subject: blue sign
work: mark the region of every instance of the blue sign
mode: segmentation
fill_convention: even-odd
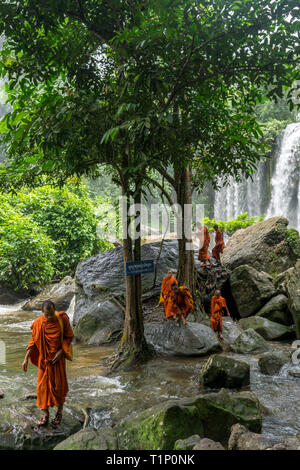
[[[132,276],[150,273],[154,273],[154,264],[153,260],[145,260],[141,261],[136,261],[126,262],[126,275],[128,276]]]

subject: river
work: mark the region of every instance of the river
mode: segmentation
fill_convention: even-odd
[[[164,400],[193,396],[199,393],[197,376],[206,358],[158,357],[134,371],[120,373],[109,377],[105,376],[105,370],[100,360],[114,352],[114,347],[93,347],[81,344],[74,344],[74,361],[67,364],[70,391],[66,402],[80,408],[91,408],[91,425],[97,427],[116,422],[133,411],[143,410]],[[24,311],[20,308],[0,306],[0,339],[5,345],[6,361],[0,354],[0,388],[6,396],[0,400],[0,406],[10,407],[29,394],[35,394],[37,369],[31,364],[26,374],[22,372],[21,368],[26,346],[30,338],[30,324],[41,313]],[[288,375],[289,365],[284,366],[279,375],[271,377],[260,374],[258,370],[257,357],[243,356],[231,353],[235,357],[248,361],[251,366],[251,389],[258,397],[263,407],[263,433],[278,438],[283,438],[300,433],[300,379]],[[272,343],[274,348],[290,349],[290,345],[286,343]]]

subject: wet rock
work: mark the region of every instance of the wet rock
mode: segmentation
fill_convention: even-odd
[[[107,427],[96,430],[95,428],[87,427],[74,434],[58,444],[53,450],[118,450],[117,434],[111,427]]]
[[[235,424],[232,429],[228,444],[228,450],[300,450],[300,440],[296,436],[294,437],[288,438],[281,442],[277,439],[260,434],[254,433],[250,431],[244,426],[240,424]]]
[[[243,424],[255,432],[260,432],[262,421],[259,401],[253,393],[249,392],[234,393],[224,389],[216,393],[211,393],[180,400],[171,400],[150,408],[142,412],[128,417],[120,422],[117,430],[120,448],[130,450],[157,450],[172,450],[177,440],[183,440],[191,436],[191,433],[217,441],[224,442],[229,438],[231,426],[237,422]]]
[[[27,405],[22,406],[18,405],[0,410],[0,450],[29,450],[52,449],[60,442],[64,440],[69,436],[77,432],[81,427],[80,416],[75,409],[65,408],[61,424],[55,427],[50,424],[55,412],[50,413],[50,421],[47,427],[38,427],[37,423],[43,413],[34,405]]]
[[[277,275],[274,280],[274,285],[276,289],[277,294],[281,294],[286,296],[288,295],[287,290],[287,282],[289,278],[290,273],[293,271],[294,267],[292,267],[287,270]]]
[[[153,322],[145,323],[145,337],[148,343],[154,346],[155,349],[162,353],[174,355],[187,356],[202,356],[217,351],[221,349],[219,342],[216,335],[208,326],[197,323],[189,322],[184,326],[182,325],[178,326],[172,321],[165,321],[161,322]]]
[[[275,295],[275,289],[272,283],[271,277],[266,273],[260,272],[248,265],[242,265],[233,270],[230,277],[230,281],[231,291],[239,313],[241,317],[249,317],[259,311],[270,298]]]
[[[287,278],[287,282],[286,284],[287,288],[289,309],[292,315],[294,323],[296,327],[296,333],[297,339],[300,339],[300,260],[298,260],[296,265],[294,269],[289,271]]]
[[[30,311],[41,310],[42,304],[44,300],[50,300],[54,302],[57,311],[66,311],[68,308],[75,294],[75,282],[73,278],[67,275],[62,281],[56,284],[51,284],[47,286],[35,297],[24,304],[22,308]]]
[[[231,433],[228,444],[228,450],[264,450],[268,449],[272,447],[276,444],[278,444],[278,440],[259,434],[251,432],[244,426],[240,424],[236,424],[232,426]]]
[[[223,317],[223,321],[222,326],[223,324],[222,339],[222,343],[226,345],[230,345],[234,343],[234,342],[237,338],[243,331],[239,326],[237,322],[235,322],[227,317]]]
[[[258,362],[259,368],[262,373],[266,375],[272,375],[276,374],[280,371],[284,364],[288,363],[290,360],[290,355],[283,351],[274,351],[272,352],[268,352],[260,357]]]
[[[3,391],[0,390],[0,399],[4,398],[4,396],[5,396]]]
[[[279,294],[268,301],[256,315],[257,316],[265,318],[273,322],[278,323],[288,326],[293,325],[293,319],[291,314],[288,308],[288,299],[284,294]]]
[[[211,356],[201,370],[199,380],[202,386],[213,388],[234,388],[238,389],[245,386],[249,385],[250,381],[250,366],[246,362],[222,355],[215,355],[217,354]]]
[[[174,450],[191,450],[195,446],[201,441],[201,439],[199,435],[194,435],[184,439],[180,439],[176,441],[174,446]]]
[[[296,368],[289,370],[289,372],[288,372],[290,376],[297,378],[300,378],[300,368]]]
[[[287,240],[287,230],[288,220],[283,217],[273,217],[261,222],[253,225],[247,228],[236,231],[229,240],[222,256],[222,264],[227,268],[232,270],[242,265],[249,265],[257,270],[266,272],[274,276],[282,272],[295,265],[296,259],[295,255]]]
[[[265,339],[268,340],[280,340],[292,338],[294,335],[290,328],[278,323],[273,322],[265,318],[254,316],[256,317],[244,318],[239,321],[239,325],[245,330],[249,329],[253,329]]]
[[[124,320],[124,313],[120,307],[114,302],[110,300],[105,300],[99,303],[99,307],[81,318],[76,325],[74,331],[77,340],[97,345],[107,343],[111,338],[114,333],[119,331],[122,329]]]
[[[268,344],[262,337],[261,335],[254,330],[250,328],[241,333],[239,337],[235,340],[231,347],[233,351],[237,353],[246,354],[254,354],[266,352],[272,349]]]
[[[0,285],[0,305],[13,305],[18,303],[30,297],[30,293],[29,291],[24,289],[16,290],[10,287],[5,286],[1,284]]]
[[[101,342],[105,342],[107,338],[110,339],[110,333],[123,327],[124,313],[122,306],[124,304],[125,284],[123,252],[122,248],[116,248],[86,259],[80,263],[77,268],[75,277],[76,283],[76,298],[75,302],[73,324],[79,327],[75,329],[75,336],[84,341],[90,341],[94,344]],[[158,264],[158,269],[157,284],[160,284],[168,269],[177,270],[178,254],[178,244],[177,240],[165,240]],[[156,260],[160,250],[160,242],[156,242],[142,245],[142,259],[149,259]],[[153,273],[142,275],[142,283],[143,293],[151,290],[153,283]],[[83,317],[88,317],[85,323],[78,324]],[[80,330],[84,330],[83,334]]]
[[[200,440],[200,442],[195,445],[192,450],[216,450],[225,450],[223,446],[222,446],[220,442],[216,442],[210,439],[204,438]]]

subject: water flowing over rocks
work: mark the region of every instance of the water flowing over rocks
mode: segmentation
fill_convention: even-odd
[[[52,449],[60,442],[64,440],[69,436],[77,432],[81,428],[82,424],[80,420],[81,417],[76,410],[68,408],[64,410],[63,418],[61,424],[56,427],[49,425],[44,428],[37,427],[37,422],[43,412],[34,405],[24,405],[16,404],[14,409],[1,408],[0,413],[0,450],[29,450]],[[54,415],[50,418],[53,419]]]
[[[246,362],[222,355],[212,355],[200,371],[199,381],[202,386],[213,388],[221,388],[238,389],[246,386],[250,384],[250,366]]]
[[[287,232],[288,220],[283,217],[272,217],[261,222],[235,232],[229,240],[222,256],[222,264],[228,269],[233,270],[242,265],[248,265],[259,271],[263,271],[275,276],[280,273],[295,265],[296,257],[287,240]]]
[[[57,311],[67,311],[68,308],[75,294],[75,282],[73,278],[67,275],[63,280],[56,284],[51,284],[45,287],[37,296],[30,300],[25,303],[22,308],[27,311],[32,311],[41,310],[42,305],[43,301],[47,300],[51,300],[55,305]]]
[[[219,342],[215,333],[206,325],[190,322],[185,325],[177,326],[173,321],[164,321],[163,323],[159,322],[153,322],[145,323],[145,337],[148,343],[152,344],[157,351],[167,354],[182,356],[203,356],[217,351],[221,349]]]
[[[241,333],[231,346],[231,348],[234,352],[242,354],[254,354],[266,352],[271,350],[272,348],[264,339],[263,337],[254,330],[250,328]]]
[[[276,291],[271,278],[267,273],[260,272],[248,265],[241,265],[233,270],[230,276],[230,281],[231,291],[241,317],[247,317],[254,314],[265,305],[268,300],[275,295]]]
[[[131,416],[121,421],[117,429],[119,438],[120,448],[130,450],[137,449],[156,450],[154,449],[169,450],[174,448],[175,442],[179,439],[185,439],[194,434],[224,443],[229,438],[231,426],[237,422],[243,424],[255,432],[260,432],[262,421],[259,401],[253,393],[249,392],[234,393],[224,389],[216,393],[211,393],[180,400],[172,400],[150,408],[136,415]]]
[[[288,363],[290,360],[290,354],[283,351],[274,351],[272,352],[268,352],[264,354],[260,357],[258,362],[259,368],[262,373],[266,375],[274,375],[279,373],[284,364]]]

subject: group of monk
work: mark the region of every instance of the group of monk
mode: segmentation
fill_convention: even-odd
[[[174,276],[171,268],[167,273],[162,282],[159,304],[163,304],[164,314],[165,320],[173,320],[178,324],[182,321],[185,326],[188,314],[194,311],[194,301],[191,293],[187,287],[183,286],[178,286],[178,281]],[[210,328],[217,333],[220,339],[222,339],[222,318],[225,312],[230,316],[227,306],[225,298],[221,296],[221,292],[217,289],[211,300],[211,311]],[[196,234],[200,241],[200,246],[198,255],[198,259],[202,262],[201,266],[205,267],[208,260],[211,269],[213,265],[208,252],[210,241],[210,235],[207,227],[199,223],[197,226],[198,230]],[[215,223],[214,227],[215,233],[215,245],[212,250],[212,257],[216,260],[217,264],[221,264],[220,255],[222,254],[225,247],[222,230]]]
[[[205,226],[198,223],[197,225],[198,231],[196,234],[200,241],[200,247],[198,255],[198,260],[202,262],[201,266],[206,268],[208,260],[211,269],[213,264],[209,255],[208,251],[210,243],[210,234],[208,230]],[[216,260],[217,264],[221,264],[220,257],[225,247],[222,230],[221,230],[216,223],[214,226],[215,236],[215,245],[212,250],[212,257]]]
[[[66,371],[66,359],[72,360],[72,341],[74,336],[68,316],[65,312],[57,312],[54,303],[47,299],[42,305],[42,315],[35,319],[31,326],[32,335],[27,348],[25,358],[22,365],[23,371],[27,371],[29,358],[38,368],[37,387],[37,406],[44,411],[37,425],[42,426],[47,426],[49,421],[49,407],[57,407],[57,412],[51,423],[54,427],[61,423],[64,403],[68,390]],[[167,274],[162,282],[159,304],[163,304],[165,320],[174,320],[177,325],[186,324],[189,313],[194,311],[194,301],[191,293],[187,287],[178,285],[178,281],[174,276],[172,270],[168,270]],[[222,317],[225,311],[229,314],[225,299],[221,295],[220,291],[216,291],[211,300],[211,317],[210,326],[221,338],[222,326]],[[212,263],[208,254],[210,239],[209,233],[206,227],[201,227],[197,233],[201,243],[199,251],[199,259],[205,267],[208,260],[212,268]],[[215,244],[212,255],[220,264],[220,255],[225,247],[222,232],[215,224]]]

